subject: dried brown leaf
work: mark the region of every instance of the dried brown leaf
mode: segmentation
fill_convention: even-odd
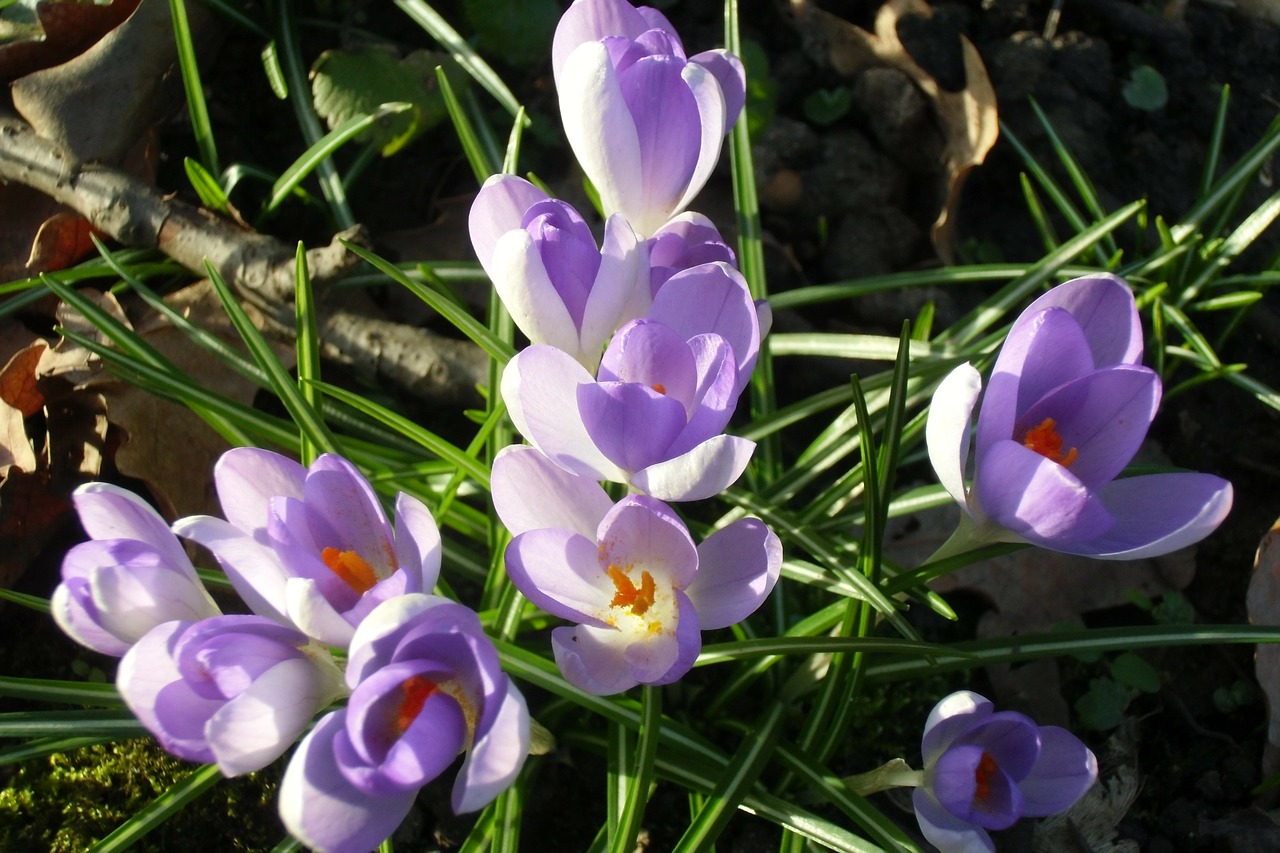
[[[906,74],[934,104],[945,141],[943,160],[947,184],[946,200],[931,230],[935,248],[945,263],[955,263],[953,221],[964,181],[971,169],[982,163],[998,137],[998,116],[994,89],[976,47],[961,35],[966,85],[961,91],[947,91],[918,64],[898,38],[898,20],[907,15],[932,16],[932,8],[923,0],[890,0],[878,9],[872,33],[813,6],[809,0],[791,0],[792,11],[804,39],[824,49],[831,64],[840,73],[849,77],[868,66],[877,65],[895,68]]]
[[[0,45],[0,81],[10,81],[39,70],[61,64],[81,54],[130,16],[139,5],[140,0],[117,0],[106,6],[72,0],[44,0],[36,5],[37,18],[44,33],[43,38],[22,40]]]

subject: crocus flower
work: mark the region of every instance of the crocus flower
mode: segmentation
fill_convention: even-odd
[[[552,199],[528,181],[509,175],[491,176],[477,196],[470,213],[470,234],[476,253],[518,328],[535,344],[547,344],[563,350],[593,371],[607,341],[623,322],[644,315],[650,304],[647,251],[624,218],[616,214],[606,221],[603,246],[598,248],[589,228],[577,211],[565,202]]]
[[[156,627],[135,644],[122,659],[117,672],[117,686],[128,707],[168,752],[188,760],[216,764],[224,775],[232,776],[263,768],[292,745],[316,713],[344,693],[341,674],[328,652],[299,632],[262,616],[228,615],[196,621],[172,621]]]
[[[648,318],[625,324],[608,344],[596,378],[565,353],[548,346],[529,346],[508,363],[502,379],[502,393],[517,429],[554,462],[574,474],[623,483],[661,500],[696,500],[720,493],[742,473],[755,447],[752,441],[723,434],[759,351],[759,322],[756,309],[738,273],[723,263],[698,266],[673,276],[656,296]]]
[[[921,741],[925,767],[922,783],[913,793],[913,804],[923,836],[945,853],[976,853],[996,850],[987,830],[1005,829],[1023,817],[1042,817],[1067,810],[1093,785],[1097,777],[1096,757],[1078,738],[1060,727],[1041,726],[1017,712],[996,712],[991,702],[976,693],[962,690],[943,699],[930,712]]]
[[[622,213],[641,234],[650,235],[687,206],[706,181],[719,156],[723,138],[738,117],[745,100],[745,74],[740,60],[723,50],[709,51],[687,58],[679,38],[665,17],[650,7],[634,8],[624,0],[579,0],[563,15],[554,36],[552,58],[564,130],[580,164],[598,191],[605,214]]]
[[[1216,528],[1231,508],[1232,486],[1218,476],[1189,472],[1162,473],[1116,479],[1141,445],[1159,404],[1162,387],[1158,375],[1139,364],[1143,343],[1135,302],[1125,282],[1113,275],[1099,274],[1069,281],[1041,296],[1016,320],[996,361],[979,413],[971,486],[964,485],[971,415],[981,391],[981,380],[972,365],[963,364],[943,380],[933,398],[926,430],[930,459],[944,487],[966,512],[960,529],[947,548],[954,550],[994,541],[1025,541],[1048,549],[1106,559],[1134,559],[1161,555],[1198,541]]]
[[[179,619],[196,620],[220,613],[199,579],[182,546],[160,515],[137,495],[113,485],[95,482],[77,487],[72,498],[82,525],[92,539],[68,550],[62,565],[62,581],[54,590],[50,604],[53,617],[62,630],[78,642],[101,653],[119,657],[156,625]]]
[[[650,274],[651,294],[656,294],[663,284],[677,272],[707,263],[723,262],[736,268],[736,256],[713,223],[705,215],[695,212],[687,211],[671,219],[647,240]]]
[[[345,679],[352,690],[347,707],[325,716],[299,746],[284,775],[279,794],[280,815],[289,831],[311,848],[328,853],[366,853],[392,834],[408,812],[420,788],[446,770],[460,753],[467,752],[452,790],[452,806],[457,813],[474,811],[489,803],[515,780],[530,750],[530,725],[524,698],[501,670],[497,652],[483,632],[474,611],[435,595],[409,594],[385,601],[359,625],[350,649]]]
[[[237,590],[254,612],[294,626],[315,639],[332,646],[347,646],[359,621],[381,602],[394,595],[432,590],[439,572],[441,553],[439,531],[429,511],[421,502],[402,493],[396,499],[394,531],[368,481],[348,461],[330,453],[319,456],[309,469],[288,458],[266,450],[245,447],[228,450],[214,467],[215,484],[226,521],[205,515],[183,519],[173,527],[179,534],[205,546],[214,554]]]
[[[724,527],[696,546],[682,522],[666,504],[647,496],[630,496],[613,505],[598,483],[564,472],[531,447],[510,447],[498,454],[492,472],[493,500],[500,517],[514,536],[506,551],[506,566],[513,583],[531,601],[549,613],[579,624],[552,630],[552,645],[557,664],[567,681],[588,692],[602,695],[620,692],[638,684],[667,684],[688,673],[701,648],[701,630],[725,627],[746,618],[764,601],[779,577],[782,553],[778,537],[758,519],[744,518]]]

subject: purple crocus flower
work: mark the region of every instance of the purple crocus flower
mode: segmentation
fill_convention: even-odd
[[[1139,449],[1162,396],[1159,375],[1139,364],[1143,336],[1134,300],[1125,281],[1109,274],[1098,274],[1066,282],[1040,297],[1016,320],[995,363],[978,418],[972,485],[964,485],[971,415],[983,386],[974,367],[964,363],[942,381],[932,400],[926,434],[930,457],[941,483],[965,511],[960,530],[944,548],[951,553],[995,541],[1023,541],[1052,550],[1107,559],[1134,559],[1161,555],[1198,541],[1218,527],[1230,509],[1233,489],[1223,478],[1184,471],[1115,479]]]
[[[976,693],[962,690],[941,700],[930,713],[922,737],[923,783],[913,791],[913,803],[919,825],[926,839],[946,853],[977,853],[996,850],[987,830],[1005,829],[1023,817],[1042,817],[1067,810],[1093,785],[1097,777],[1096,757],[1079,739],[1061,727],[1041,726],[1017,712],[996,712],[991,702]]]
[[[326,853],[365,853],[390,836],[407,814],[420,788],[446,770],[460,753],[467,752],[453,787],[452,806],[457,813],[474,811],[489,803],[516,779],[530,750],[530,724],[524,698],[501,670],[496,649],[481,628],[477,615],[464,606],[434,595],[410,594],[385,601],[360,624],[350,648],[345,678],[352,691],[347,706],[322,718],[299,746],[284,775],[279,792],[279,811],[288,830],[310,847]]]
[[[124,655],[117,672],[117,686],[128,707],[168,752],[188,760],[216,764],[225,776],[233,776],[260,769],[279,757],[301,734],[315,714],[344,693],[341,674],[328,652],[299,632],[262,616],[230,615],[199,620],[167,622],[151,630]]]
[[[630,496],[613,505],[599,484],[563,471],[531,447],[509,447],[497,455],[492,472],[493,501],[499,516],[514,536],[506,551],[506,568],[515,586],[535,604],[551,614],[579,624],[552,630],[553,653],[564,678],[584,691],[601,695],[620,692],[638,684],[671,684],[690,670],[701,648],[701,630],[725,627],[746,618],[764,601],[779,577],[782,553],[778,537],[758,519],[745,518],[726,526],[695,546],[685,526],[668,506],[648,496]]]
[[[656,295],[661,286],[677,272],[707,263],[722,262],[736,268],[736,256],[709,218],[697,212],[687,211],[671,219],[647,240],[649,256],[651,293]]]
[[[663,500],[696,500],[720,493],[742,473],[754,449],[754,442],[723,434],[759,351],[759,322],[756,309],[738,273],[724,264],[708,264],[674,275],[656,296],[649,317],[623,325],[611,341],[595,378],[565,353],[548,346],[531,346],[513,358],[504,371],[501,390],[516,428],[555,463],[573,473],[594,479],[628,483],[635,489]]]
[[[92,539],[68,550],[62,565],[62,581],[54,590],[50,604],[53,617],[62,630],[81,644],[104,654],[120,656],[155,626],[178,619],[197,620],[220,613],[199,579],[183,547],[159,514],[136,494],[109,484],[96,482],[77,487],[72,496],[81,524]]]
[[[245,447],[227,451],[214,467],[215,484],[226,520],[205,516],[186,518],[173,526],[177,533],[207,547],[216,557],[237,590],[254,612],[294,626],[325,644],[346,647],[361,619],[380,603],[394,595],[432,590],[439,572],[441,553],[439,531],[429,511],[421,502],[402,493],[396,499],[394,531],[368,481],[346,459],[324,453],[308,468],[271,451]]]
[[[624,321],[644,315],[650,306],[647,251],[623,217],[614,214],[606,222],[603,246],[599,249],[586,223],[570,204],[551,198],[526,180],[509,175],[491,176],[477,196],[470,213],[470,234],[476,253],[518,328],[534,343],[556,346],[593,371],[610,336]]]
[[[723,50],[708,51],[687,58],[679,38],[667,19],[651,7],[634,8],[624,0],[579,0],[563,15],[554,36],[552,60],[564,128],[579,163],[598,191],[606,214],[621,212],[641,234],[650,235],[687,206],[706,181],[719,156],[723,138],[735,122],[745,101],[745,73],[740,60]]]

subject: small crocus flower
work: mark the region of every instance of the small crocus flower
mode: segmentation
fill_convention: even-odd
[[[516,779],[530,750],[530,723],[524,699],[501,669],[498,655],[472,610],[435,595],[409,594],[385,601],[360,624],[350,648],[345,678],[352,692],[347,706],[324,717],[300,744],[283,777],[279,797],[280,815],[289,831],[311,848],[328,853],[366,853],[393,833],[410,809],[419,789],[448,769],[460,753],[467,753],[453,786],[452,805],[457,814],[477,810],[490,802]]]
[[[704,215],[696,212],[686,211],[670,220],[647,240],[650,274],[651,293],[655,295],[664,283],[677,272],[707,263],[722,262],[736,268],[736,256],[713,223]]]
[[[219,611],[198,578],[184,548],[158,513],[137,495],[112,485],[94,482],[77,487],[72,498],[81,523],[91,539],[68,550],[62,565],[62,580],[50,599],[52,616],[65,633],[82,644],[104,654],[120,656],[155,626],[174,620],[195,620],[217,615]]]
[[[502,393],[517,429],[555,463],[576,475],[623,483],[662,500],[695,500],[718,494],[741,475],[755,447],[752,441],[723,434],[759,351],[759,320],[756,308],[738,274],[725,264],[715,262],[673,275],[656,297],[648,318],[627,323],[614,336],[594,377],[565,353],[548,346],[531,346],[514,357],[503,372]]]
[[[117,686],[128,707],[168,752],[187,760],[217,764],[224,775],[233,776],[261,769],[284,753],[304,731],[314,715],[344,693],[341,674],[328,652],[299,632],[262,616],[230,615],[199,620],[166,622],[150,631],[124,655],[117,672]]]
[[[531,447],[507,448],[495,460],[492,477],[494,506],[514,537],[506,552],[507,571],[518,590],[548,613],[579,624],[552,630],[552,645],[557,664],[569,683],[599,696],[620,692],[638,684],[667,684],[688,673],[701,648],[701,630],[725,627],[746,618],[762,604],[779,577],[782,553],[778,537],[757,518],[740,519],[695,545],[683,523],[666,504],[646,496],[630,496],[613,505],[598,483],[564,472]]]
[[[183,519],[173,527],[178,534],[202,544],[213,553],[239,593],[254,612],[281,621],[328,645],[346,647],[361,619],[383,601],[395,595],[432,590],[438,576],[441,558],[440,533],[428,509],[419,501],[402,493],[396,499],[394,530],[369,482],[346,460],[332,454],[320,455],[308,469],[288,458],[266,450],[245,447],[226,452],[214,467],[215,484],[226,521],[205,515]]]
[[[978,416],[971,486],[965,483],[971,416],[983,386],[974,367],[964,363],[944,379],[933,397],[926,433],[930,459],[943,486],[965,511],[960,530],[943,549],[953,552],[996,541],[1028,542],[1047,549],[1105,559],[1135,559],[1161,555],[1201,540],[1219,525],[1231,508],[1232,485],[1217,476],[1191,472],[1162,473],[1116,479],[1140,447],[1159,404],[1162,387],[1157,373],[1139,364],[1143,346],[1140,322],[1132,294],[1123,279],[1100,273],[1066,282],[1038,298],[1015,322],[996,361]]]
[[[474,200],[469,219],[471,238],[478,257],[519,329],[535,344],[548,344],[564,351],[593,371],[607,341],[623,322],[645,314],[650,304],[647,251],[624,218],[616,214],[606,221],[603,244],[599,249],[586,223],[571,205],[549,197],[529,182],[507,174],[490,177]]]
[[[552,59],[564,130],[580,164],[598,191],[605,214],[622,213],[640,234],[650,235],[687,206],[706,181],[719,156],[724,137],[737,118],[745,101],[745,73],[740,60],[723,50],[709,51],[687,58],[679,38],[665,17],[650,7],[633,8],[626,0],[578,0],[562,17],[554,37]]]
[[[924,837],[945,853],[977,853],[996,850],[987,831],[1007,828],[1023,817],[1043,817],[1067,810],[1093,785],[1097,777],[1096,757],[1079,739],[1061,727],[1041,726],[1017,712],[996,712],[991,702],[976,693],[962,690],[943,699],[929,713],[922,740],[922,753],[925,767],[920,785],[913,793],[913,805]]]

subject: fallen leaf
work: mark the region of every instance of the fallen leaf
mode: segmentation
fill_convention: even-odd
[[[81,54],[129,17],[139,5],[140,0],[115,0],[107,6],[68,0],[43,0],[36,4],[36,15],[42,35],[0,44],[0,80],[8,82],[38,70],[61,64]]]
[[[981,164],[999,136],[995,92],[977,49],[967,38],[960,36],[966,85],[958,91],[948,91],[908,53],[898,34],[899,21],[908,16],[932,17],[933,11],[925,0],[890,0],[878,9],[872,33],[812,5],[811,0],[791,0],[791,9],[803,39],[824,53],[837,72],[849,78],[868,66],[879,65],[898,69],[907,75],[934,104],[946,143],[942,155],[946,178],[946,200],[930,232],[935,249],[946,264],[955,264],[954,218],[964,180],[971,169]]]
[[[91,235],[98,233],[83,216],[63,209],[47,219],[39,226],[25,267],[32,273],[55,271],[68,268],[95,250]]]
[[[35,375],[35,369],[48,345],[44,340],[38,339],[14,355],[0,372],[0,399],[19,412],[24,418],[32,416],[42,408],[46,400],[39,390]]]

